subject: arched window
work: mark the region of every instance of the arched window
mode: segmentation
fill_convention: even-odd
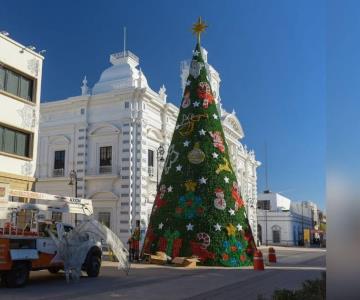
[[[272,233],[273,239],[273,243],[280,243],[281,239],[281,227],[277,225],[273,225],[275,226],[272,226]]]

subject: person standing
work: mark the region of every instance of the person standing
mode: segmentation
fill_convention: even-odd
[[[130,255],[132,259],[131,260],[139,261],[139,251],[140,233],[140,222],[138,219],[136,222],[136,226],[134,230],[130,239],[130,246],[131,244],[129,251],[130,249],[131,253]]]

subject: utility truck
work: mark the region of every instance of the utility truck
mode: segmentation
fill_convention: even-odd
[[[90,219],[93,214],[92,200],[86,199],[60,196],[42,193],[9,189],[8,185],[0,183],[0,270],[1,282],[6,286],[12,288],[24,286],[28,280],[30,271],[42,270],[46,269],[51,273],[56,273],[63,268],[66,272],[67,257],[70,261],[79,250],[75,249],[73,253],[67,251],[67,256],[60,252],[65,249],[70,250],[70,243],[66,237],[76,230],[72,225],[46,219],[46,215],[52,215],[53,212],[83,215],[85,220]],[[121,260],[125,261],[128,254],[115,234],[94,220],[91,224],[95,224],[96,230],[101,233],[95,236],[100,238],[90,238],[88,233],[83,234],[81,238],[76,239],[80,242],[79,246],[72,244],[74,248],[82,249],[84,255],[77,257],[81,260],[79,274],[84,270],[89,277],[98,277],[101,265],[102,249],[101,244],[110,234],[112,243],[122,254]],[[26,211],[29,222],[21,227],[17,218]],[[61,241],[65,247],[59,247]]]

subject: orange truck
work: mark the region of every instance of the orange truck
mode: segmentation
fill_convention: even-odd
[[[71,225],[60,222],[56,223],[39,217],[41,211],[82,214],[90,217],[93,213],[92,202],[88,199],[66,197],[48,194],[25,191],[10,190],[8,185],[0,184],[0,273],[1,283],[10,288],[14,288],[24,286],[28,281],[30,271],[42,270],[46,269],[51,273],[56,273],[65,267],[62,260],[57,256],[58,250],[56,243],[49,233],[57,237],[62,237],[74,229]],[[81,269],[86,272],[89,277],[97,277],[100,271],[101,264],[102,250],[101,242],[88,241],[87,254]],[[17,227],[17,217],[22,211],[30,210],[32,215],[31,222],[23,228]],[[20,198],[30,200],[21,202],[12,201]]]

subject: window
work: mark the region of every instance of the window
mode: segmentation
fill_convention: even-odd
[[[62,213],[60,212],[52,212],[52,221],[55,222],[62,222]]]
[[[263,210],[270,210],[270,200],[258,200],[257,203],[257,208]]]
[[[54,167],[53,176],[56,177],[60,177],[64,176],[65,162],[65,150],[61,150],[59,151],[55,151],[54,156]]]
[[[110,227],[110,223],[111,213],[109,212],[99,212],[98,215],[98,221],[102,224],[108,227],[109,229]]]
[[[152,166],[153,168],[154,164],[154,151],[149,149],[148,152],[148,166]]]
[[[273,243],[280,243],[280,231],[276,230],[273,230]]]
[[[0,67],[0,89],[26,100],[32,101],[33,95],[33,91],[34,81],[31,79],[21,75],[14,71],[8,69],[4,67]]]
[[[111,173],[112,171],[112,146],[108,146],[104,147],[100,147],[100,167],[99,172],[102,173]]]
[[[281,228],[279,226],[275,225],[272,227],[273,243],[280,243],[281,239]]]
[[[155,176],[154,175],[154,151],[149,149],[148,152],[148,175],[151,177]]]
[[[128,109],[130,105],[130,103],[129,102],[125,102],[124,107],[125,105],[125,109]]]
[[[4,126],[0,125],[0,151],[9,153],[14,154],[25,157],[30,157],[30,139],[31,135],[23,132],[8,128]]]

